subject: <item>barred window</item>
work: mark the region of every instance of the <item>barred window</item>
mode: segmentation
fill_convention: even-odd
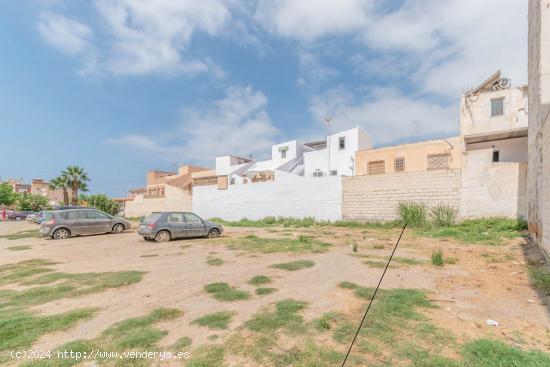
[[[428,170],[432,170],[449,169],[450,167],[450,153],[445,153],[443,154],[432,154],[427,156],[427,168]]]
[[[396,157],[394,161],[394,171],[397,172],[404,172],[405,170],[405,158],[403,157]]]
[[[369,161],[368,164],[368,175],[372,175],[383,174],[385,173],[385,162],[384,160],[380,160],[378,161]]]

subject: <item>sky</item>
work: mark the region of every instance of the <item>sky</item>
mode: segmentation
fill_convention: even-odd
[[[23,0],[0,3],[0,148],[0,178],[51,179],[69,164],[83,166],[91,178],[90,191],[120,197],[130,189],[143,186],[148,169],[174,170],[181,164],[196,164],[213,168],[216,155],[235,154],[267,158],[272,144],[294,139],[305,141],[322,138],[329,132],[324,120],[331,116],[331,133],[359,125],[371,135],[375,147],[456,135],[458,131],[460,93],[479,84],[498,69],[516,85],[527,83],[527,1],[521,0],[207,0],[93,0],[87,1]]]

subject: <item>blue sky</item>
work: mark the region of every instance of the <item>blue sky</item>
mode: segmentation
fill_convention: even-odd
[[[212,166],[216,155],[232,153],[265,157],[271,144],[295,138],[305,140],[323,137],[328,132],[323,122],[324,116],[333,116],[333,131],[361,125],[372,137],[376,146],[454,135],[458,132],[460,92],[475,85],[499,68],[515,85],[526,82],[526,0],[445,0],[386,1],[378,0],[243,0],[161,0],[153,1],[119,0],[79,2],[46,0],[3,2],[0,6],[0,133],[4,153],[0,159],[0,178],[52,178],[70,163],[85,167],[92,179],[90,191],[117,196],[144,183],[147,169],[171,170],[183,162]]]

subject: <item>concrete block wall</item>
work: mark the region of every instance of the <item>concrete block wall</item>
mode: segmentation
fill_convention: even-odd
[[[290,174],[280,171],[276,171],[274,181],[229,185],[227,190],[218,190],[216,186],[196,186],[193,190],[193,211],[204,218],[218,217],[228,220],[238,220],[244,218],[256,220],[271,216],[293,217],[297,218],[314,217],[320,220],[339,220],[342,216],[342,178],[337,176],[314,178],[307,178]]]
[[[343,191],[342,214],[344,220],[377,221],[385,221],[397,219],[397,208],[400,201],[416,201],[423,202],[429,205],[440,203],[446,203],[458,209],[460,204],[460,169],[448,170],[387,174],[383,175],[343,177]]]

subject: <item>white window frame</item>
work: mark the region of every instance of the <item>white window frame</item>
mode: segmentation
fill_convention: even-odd
[[[500,97],[498,98],[494,98],[490,100],[490,117],[499,117],[504,115],[504,97]],[[501,113],[499,114],[493,114],[493,103],[495,102],[500,102],[502,107],[501,109]]]

